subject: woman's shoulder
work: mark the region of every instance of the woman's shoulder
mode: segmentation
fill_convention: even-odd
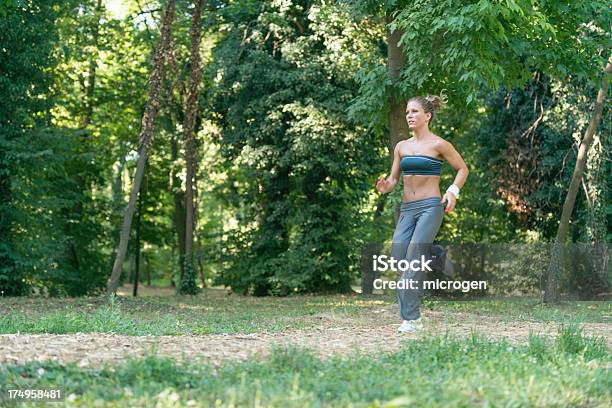
[[[446,157],[454,151],[455,151],[455,149],[451,142],[448,141],[441,137],[437,136],[436,135],[434,143],[433,141],[433,147],[438,154],[439,155],[443,157]]]
[[[412,136],[405,139],[403,139],[398,142],[398,145],[403,145],[411,143],[414,139],[414,136]]]
[[[397,142],[395,148],[396,150],[400,151],[407,146],[408,146],[413,138],[414,137],[411,137],[407,139],[403,139]]]
[[[432,133],[433,138],[432,143],[435,148],[439,148],[443,149],[453,145],[450,142],[443,138],[437,135],[433,134]]]

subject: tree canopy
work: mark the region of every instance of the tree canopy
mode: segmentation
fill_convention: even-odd
[[[143,116],[151,104],[153,74],[159,72],[157,107],[142,183],[125,257],[117,266],[122,282],[133,280],[138,258],[141,280],[162,285],[225,285],[238,292],[259,295],[284,295],[303,292],[348,292],[359,279],[362,248],[374,242],[389,241],[394,227],[395,204],[401,200],[400,188],[385,199],[374,190],[375,179],[389,172],[389,115],[393,98],[403,101],[414,95],[445,93],[450,106],[437,117],[432,130],[455,145],[472,171],[456,211],[446,218],[438,239],[442,242],[550,242],[554,240],[579,149],[610,55],[609,4],[599,0],[572,2],[520,0],[427,1],[235,0],[206,2],[196,19],[194,2],[177,0],[163,60],[155,59],[169,2],[156,0],[109,2],[100,0],[36,1],[11,0],[0,3],[0,289],[5,294],[85,295],[103,291],[113,268],[124,214],[142,144]],[[568,234],[573,242],[610,243],[610,122],[607,104],[589,152]],[[389,73],[389,33],[399,34],[398,50],[407,57],[399,72]],[[451,167],[445,165],[440,186],[445,189],[454,177]],[[202,68],[193,76],[195,48]],[[196,21],[201,41],[194,42],[192,21]]]

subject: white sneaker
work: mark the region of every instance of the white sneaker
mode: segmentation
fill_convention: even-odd
[[[410,333],[418,331],[423,329],[423,324],[421,318],[418,319],[409,321],[407,320],[403,320],[402,324],[398,327],[398,332],[405,333]]]

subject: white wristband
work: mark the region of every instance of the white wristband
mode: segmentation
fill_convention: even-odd
[[[460,189],[454,184],[452,184],[452,185],[448,187],[446,191],[449,192],[450,192],[455,195],[456,198],[460,197],[459,196]]]

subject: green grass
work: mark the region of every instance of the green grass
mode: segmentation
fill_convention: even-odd
[[[458,339],[441,336],[406,342],[398,352],[369,356],[354,355],[321,360],[306,350],[277,349],[265,360],[253,358],[243,363],[232,363],[216,368],[204,362],[191,362],[178,363],[169,358],[147,357],[94,369],[49,362],[35,362],[22,365],[7,365],[0,367],[0,385],[23,389],[59,388],[67,395],[66,406],[102,406],[120,407],[129,406],[208,406],[317,407],[323,406],[382,407],[402,406],[421,407],[467,407],[474,406],[507,407],[564,407],[568,406],[607,407],[611,404],[612,377],[610,373],[611,354],[603,339],[585,337],[577,325],[561,326],[556,339],[531,336],[527,345],[514,347],[505,341],[492,341],[476,336],[466,339]]]
[[[322,315],[343,319],[372,318],[372,310],[383,308],[396,308],[394,296],[361,297],[357,295],[295,296],[280,298],[257,298],[233,295],[229,296],[209,292],[198,296],[165,296],[134,298],[121,296],[109,304],[101,298],[73,298],[55,299],[33,298],[4,298],[0,304],[0,334],[23,333],[52,333],[57,334],[101,332],[131,335],[187,335],[191,334],[280,332],[291,329],[306,329],[320,326]],[[548,321],[562,323],[610,323],[612,319],[612,302],[566,302],[554,307],[541,305],[536,299],[525,298],[464,301],[446,301],[429,298],[424,301],[423,308],[446,312],[449,318],[454,319],[455,313],[465,313],[475,316],[491,316],[503,321]]]
[[[314,316],[321,314],[335,314],[339,316],[358,316],[373,308],[388,304],[387,300],[361,298],[357,296],[297,296],[282,298],[258,298],[239,296],[200,296],[178,296],[135,298],[127,297],[116,298],[110,304],[98,298],[43,299],[29,298],[5,298],[0,307],[0,334],[15,333],[52,333],[57,334],[97,332],[110,332],[131,335],[172,335],[191,334],[277,332],[285,330],[315,327],[320,323]]]
[[[427,299],[424,303],[425,307],[432,309],[450,312],[461,312],[476,315],[493,316],[502,321],[527,321],[569,323],[612,323],[612,302],[606,301],[565,301],[553,306],[543,304],[536,298],[503,298],[454,301],[448,300]]]

